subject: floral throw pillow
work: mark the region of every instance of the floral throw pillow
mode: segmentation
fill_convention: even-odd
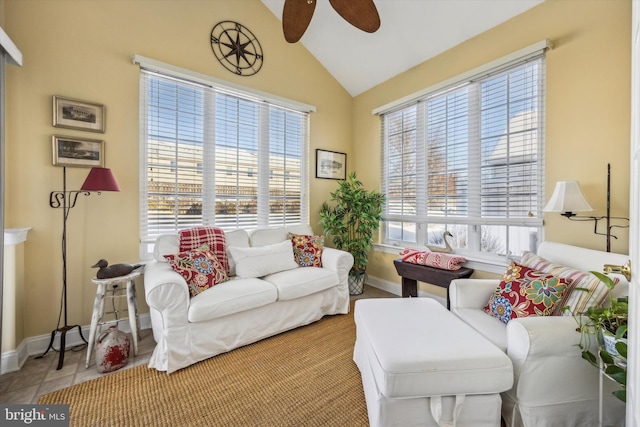
[[[204,248],[186,251],[173,255],[164,255],[172,269],[182,275],[185,279],[188,285],[191,298],[206,290],[229,279],[227,272],[222,265],[214,253],[205,246]]]
[[[302,267],[322,267],[322,254],[324,246],[324,236],[301,235],[290,233],[287,235],[291,240],[293,248],[294,257],[297,264]]]
[[[489,299],[484,308],[485,312],[508,324],[510,319],[531,316],[544,316],[551,315],[556,305],[560,301],[568,287],[567,281],[546,273],[534,270],[516,263],[512,262],[503,275],[500,283]]]

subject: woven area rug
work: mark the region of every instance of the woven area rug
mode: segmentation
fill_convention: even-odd
[[[313,324],[290,331],[209,359],[168,375],[141,365],[41,396],[38,404],[70,404],[71,426],[298,426],[368,426],[368,421],[360,374],[352,359],[355,331],[352,302],[351,314],[328,316]]]

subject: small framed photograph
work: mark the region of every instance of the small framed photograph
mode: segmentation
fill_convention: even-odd
[[[316,149],[316,178],[342,180],[346,179],[346,154],[344,153],[329,151],[320,149]]]
[[[53,163],[54,166],[70,167],[104,167],[105,163],[104,158],[104,141],[66,136],[52,135]]]
[[[104,105],[73,99],[57,96],[53,96],[53,126],[56,127],[104,133],[105,132],[106,110]]]

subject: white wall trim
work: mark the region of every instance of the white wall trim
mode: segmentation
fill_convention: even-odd
[[[22,66],[23,62],[23,56],[21,52],[14,43],[4,30],[0,26],[0,47],[7,55],[7,59],[9,63],[18,66]]]
[[[21,228],[6,228],[4,231],[4,246],[13,245],[17,245],[27,240],[27,234],[31,227],[25,227]]]
[[[19,345],[17,349],[3,352],[1,356],[1,374],[20,370],[30,356],[36,356],[45,352],[49,344],[51,337],[50,332],[43,335],[25,338]],[[83,344],[77,328],[67,332],[66,339],[67,348]],[[147,313],[139,315],[140,329],[142,330],[151,329],[151,324],[150,315]],[[119,329],[127,333],[131,332],[127,317],[119,321]],[[90,328],[89,324],[81,327],[83,336],[88,340]],[[59,349],[59,334],[55,334],[54,347]],[[103,329],[109,327],[112,322],[107,322],[103,325]]]

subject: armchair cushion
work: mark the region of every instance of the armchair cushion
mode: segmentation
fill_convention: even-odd
[[[536,315],[541,316],[550,315],[556,305],[561,299],[567,288],[566,279],[560,279],[552,275],[531,269],[514,262],[512,262],[505,272],[500,283],[484,307],[484,311],[507,324],[511,319]]]
[[[588,272],[575,269],[551,262],[536,254],[531,252],[525,251],[522,256],[521,263],[526,266],[543,272],[552,274],[560,278],[570,280],[568,288],[560,302],[556,307],[553,314],[558,315],[564,314],[570,316],[584,312],[589,307],[601,305],[607,294],[607,287],[594,275]],[[566,305],[568,310],[563,310]]]

